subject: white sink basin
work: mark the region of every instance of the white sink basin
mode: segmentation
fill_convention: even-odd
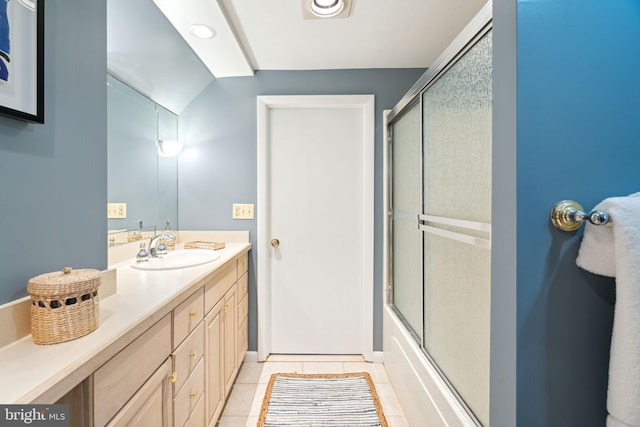
[[[200,249],[179,249],[174,251],[170,251],[165,255],[155,258],[150,258],[148,261],[139,263],[135,260],[131,263],[132,268],[142,270],[161,270],[180,269],[205,264],[216,260],[221,256],[212,250]]]

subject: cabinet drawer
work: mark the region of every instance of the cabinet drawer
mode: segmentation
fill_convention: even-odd
[[[201,427],[205,425],[205,399],[203,395],[198,401],[189,418],[185,424],[185,427]]]
[[[241,325],[248,315],[248,295],[245,294],[243,298],[239,297],[243,299],[238,303],[237,310],[237,318],[236,322],[237,325]]]
[[[231,261],[224,264],[205,286],[205,309],[207,314],[215,305],[234,284],[237,280],[236,261]]]
[[[171,353],[171,316],[168,314],[111,359],[94,373],[94,425],[103,427],[135,393]]]
[[[237,259],[237,277],[241,277],[244,273],[248,271],[248,253],[244,253],[244,254],[239,256]]]
[[[204,365],[203,360],[201,360],[186,381],[183,387],[174,398],[174,414],[175,426],[183,426],[189,417],[199,400],[201,400],[204,392]]]
[[[173,353],[174,371],[177,375],[174,385],[174,396],[179,391],[204,354],[204,327],[202,321],[196,328]]]
[[[239,300],[243,298],[248,292],[248,274],[246,271],[238,280],[238,289],[237,291]]]
[[[204,299],[203,290],[199,289],[182,303],[174,309],[173,326],[173,348],[177,348],[180,344],[198,324],[202,321],[204,312]]]

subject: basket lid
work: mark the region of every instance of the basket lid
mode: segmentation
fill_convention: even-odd
[[[75,270],[70,267],[66,267],[61,271],[53,272],[40,275],[30,279],[27,286],[27,291],[31,294],[39,294],[58,295],[87,289],[96,288],[100,284],[101,274],[101,270],[91,269],[79,269]]]

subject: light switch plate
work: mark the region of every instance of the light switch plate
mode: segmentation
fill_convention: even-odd
[[[108,203],[107,215],[108,219],[122,219],[126,218],[126,203]]]
[[[233,206],[232,219],[254,219],[254,204],[240,204],[234,203]]]

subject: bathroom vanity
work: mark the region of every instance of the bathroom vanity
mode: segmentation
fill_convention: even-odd
[[[181,269],[148,271],[131,268],[130,260],[114,266],[117,277],[117,293],[100,300],[100,325],[96,331],[72,341],[48,346],[34,345],[29,335],[0,349],[0,374],[3,379],[0,403],[69,403],[72,426],[128,426],[143,425],[166,426],[204,426],[215,425],[247,350],[248,280],[248,259],[249,243],[228,243],[225,248],[216,252],[221,256],[211,263]]]

